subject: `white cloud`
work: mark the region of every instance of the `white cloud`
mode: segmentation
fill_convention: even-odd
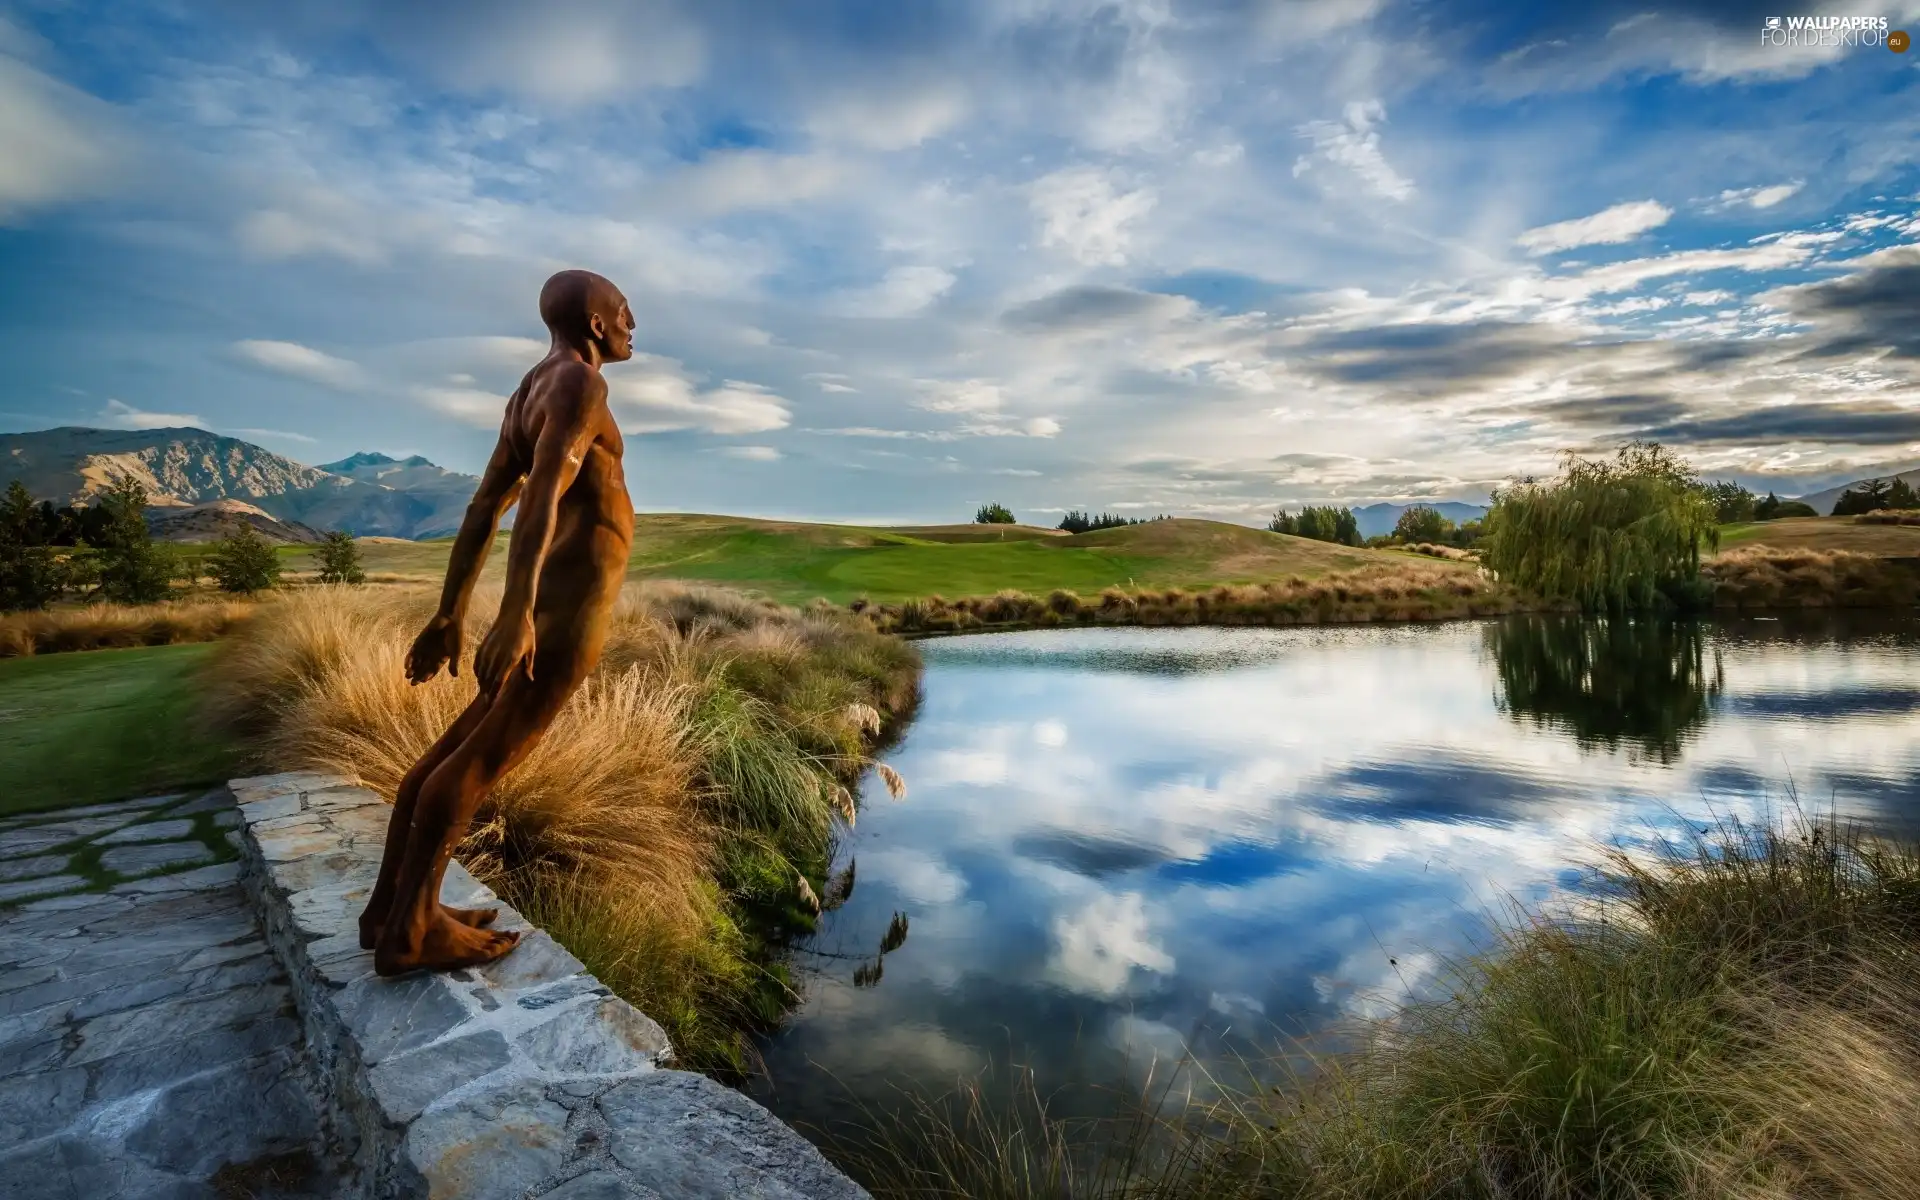
[[[674,213],[708,218],[748,209],[776,209],[824,195],[837,187],[847,177],[846,167],[835,159],[820,155],[779,153],[753,148],[719,151],[662,179],[647,190],[647,197]]]
[[[1129,228],[1153,210],[1156,200],[1153,190],[1143,187],[1124,191],[1109,173],[1090,167],[1072,167],[1044,176],[1031,184],[1030,207],[1041,222],[1041,245],[1060,248],[1085,265],[1125,265],[1133,236]]]
[[[117,428],[142,430],[177,427],[189,427],[204,428],[208,424],[196,414],[155,412],[138,409],[117,399],[109,399],[97,418],[105,424]]]
[[[922,381],[923,396],[916,403],[917,407],[933,412],[981,415],[997,413],[1004,403],[1004,396],[999,385],[987,380],[970,379],[956,382]]]
[[[763,445],[736,445],[719,448],[719,453],[727,457],[756,462],[771,462],[780,460],[782,455],[776,448]]]
[[[1176,960],[1152,938],[1143,896],[1135,891],[1116,895],[1100,893],[1077,911],[1056,916],[1052,928],[1055,945],[1048,972],[1066,987],[1098,996],[1114,996],[1125,990],[1136,968],[1164,974],[1173,972]]]
[[[271,429],[242,427],[232,430],[232,432],[250,437],[262,437],[289,440],[309,444],[317,443],[317,439],[308,435],[295,432]]]
[[[469,388],[420,386],[412,389],[412,394],[418,401],[439,412],[473,426],[484,428],[497,428],[501,422],[506,408],[506,397],[492,393]]]
[[[272,340],[244,340],[234,343],[232,351],[236,358],[266,370],[340,390],[353,390],[364,381],[359,366],[351,361],[333,356],[298,343]]]
[[[13,57],[0,52],[0,223],[15,214],[103,189],[113,176],[115,162],[123,154],[110,130],[109,109],[98,100],[45,75]]]
[[[497,0],[449,7],[436,5],[372,6],[375,36],[391,54],[420,64],[446,83],[477,93],[505,88],[547,103],[577,106],[644,89],[680,87],[702,78],[707,58],[706,37],[673,0],[558,0],[535,7]]]
[[[1515,239],[1517,244],[1531,255],[1545,255],[1581,246],[1625,243],[1648,231],[1666,223],[1672,215],[1671,208],[1652,200],[1621,203],[1589,216],[1555,223],[1527,230]]]
[[[889,151],[915,146],[952,128],[966,115],[969,106],[966,92],[956,82],[943,81],[903,89],[840,93],[819,102],[807,119],[807,130],[819,139],[852,143],[870,149]]]
[[[931,265],[904,265],[889,269],[881,281],[870,287],[847,293],[837,307],[851,316],[877,318],[900,318],[920,313],[950,290],[956,279],[950,271]]]
[[[1381,147],[1378,126],[1387,119],[1383,103],[1376,99],[1351,102],[1344,108],[1343,121],[1312,121],[1299,126],[1295,132],[1314,143],[1313,151],[1297,157],[1291,173],[1297,178],[1327,166],[1342,168],[1358,179],[1370,191],[1394,201],[1407,201],[1415,192],[1414,184],[1396,170],[1386,159]]]
[[[730,435],[762,433],[787,427],[791,415],[782,397],[756,384],[727,379],[720,387],[699,391],[675,359],[637,353],[632,361],[609,373],[609,398],[624,432],[642,434],[687,430]]]
[[[1741,206],[1759,210],[1770,208],[1790,198],[1803,189],[1806,180],[1796,179],[1782,184],[1723,190],[1709,208],[1717,210]]]

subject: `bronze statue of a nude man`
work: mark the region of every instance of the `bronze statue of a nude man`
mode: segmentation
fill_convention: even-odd
[[[496,911],[455,909],[438,902],[444,869],[490,787],[527,756],[599,659],[630,553],[634,517],[622,470],[623,439],[610,412],[600,366],[632,357],[634,321],[624,296],[605,277],[575,269],[555,274],[542,289],[539,312],[552,334],[551,348],[508,400],[500,436],[454,543],[438,611],[413,643],[405,667],[414,685],[435,677],[444,664],[457,676],[465,611],[500,519],[516,501],[520,504],[510,543],[505,594],[496,618],[474,657],[479,694],[405,777],[397,792],[377,881],[360,922],[360,945],[375,951],[375,968],[382,975],[487,963],[510,952],[520,935],[488,928]]]

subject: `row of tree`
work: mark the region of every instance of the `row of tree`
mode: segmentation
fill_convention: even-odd
[[[238,519],[206,553],[195,553],[153,539],[145,517],[147,498],[141,483],[125,478],[101,495],[95,504],[57,509],[47,502],[36,504],[19,480],[11,483],[0,501],[0,611],[40,610],[69,594],[127,604],[148,604],[167,599],[176,580],[191,585],[209,577],[223,592],[252,593],[277,587],[283,568],[275,545],[250,523]],[[364,580],[357,547],[349,534],[332,531],[315,551],[321,583],[358,583]]]
[[[1285,508],[1276,511],[1266,527],[1272,532],[1346,545],[1361,545],[1357,517],[1349,507],[1305,506],[1296,514],[1290,514]]]
[[[1070,510],[1055,528],[1074,534],[1110,528],[1122,527],[1169,519],[1166,513],[1150,518],[1130,518],[1106,512],[1095,515],[1079,510]],[[975,514],[974,524],[1017,524],[1016,517],[1008,507],[998,502],[980,505]]]

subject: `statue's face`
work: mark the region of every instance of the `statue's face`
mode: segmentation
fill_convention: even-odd
[[[591,316],[591,325],[596,340],[600,343],[603,356],[608,361],[627,361],[633,356],[635,322],[625,297],[615,290],[609,296],[604,310],[596,312]]]

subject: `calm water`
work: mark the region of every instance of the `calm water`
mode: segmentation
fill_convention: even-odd
[[[1507,900],[1536,903],[1582,883],[1578,868],[1604,840],[1644,844],[1712,814],[1759,816],[1791,802],[1920,833],[1920,628],[1908,617],[1821,617],[1677,627],[1528,619],[1440,626],[1294,630],[1096,630],[977,636],[926,643],[925,704],[890,760],[912,789],[896,804],[875,782],[838,862],[857,862],[854,891],[808,947],[808,997],[788,1029],[767,1041],[762,1099],[791,1119],[826,1124],[855,1100],[885,1109],[903,1086],[942,1089],[993,1061],[1031,1064],[1041,1084],[1136,1084],[1147,1063],[1248,1049],[1384,1006],[1433,980],[1440,958],[1471,946]],[[879,958],[895,914],[906,914],[906,941]]]

